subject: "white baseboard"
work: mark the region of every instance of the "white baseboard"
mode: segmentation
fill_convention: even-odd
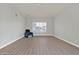
[[[0,48],[1,49],[9,45],[22,38],[24,37],[22,36],[18,38],[2,46]]]
[[[67,43],[76,47],[79,48],[79,45],[76,44],[67,40],[63,39],[58,36],[55,35],[53,36],[63,41],[67,42]]]
[[[34,34],[34,36],[53,36],[53,34]]]

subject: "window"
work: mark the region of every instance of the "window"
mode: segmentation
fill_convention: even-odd
[[[35,32],[46,32],[46,27],[47,23],[45,22],[33,22],[32,25],[32,30]]]

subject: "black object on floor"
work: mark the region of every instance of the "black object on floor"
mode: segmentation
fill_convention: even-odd
[[[26,29],[24,35],[24,37],[28,38],[29,36],[33,37],[33,32],[30,32],[30,29]]]

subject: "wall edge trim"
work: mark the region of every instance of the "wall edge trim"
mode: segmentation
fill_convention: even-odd
[[[55,35],[53,36],[65,42],[78,48],[79,48],[79,45],[78,45],[74,43],[64,39],[58,36]]]
[[[18,40],[19,40],[24,37],[22,36],[18,38],[8,43],[7,43],[0,47],[0,49],[1,49],[17,41]]]

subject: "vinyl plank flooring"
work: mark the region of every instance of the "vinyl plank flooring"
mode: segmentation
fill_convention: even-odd
[[[0,55],[79,55],[79,48],[78,48],[67,43],[54,37],[50,36],[36,36],[38,37],[28,38],[23,38],[11,44],[0,50]]]

